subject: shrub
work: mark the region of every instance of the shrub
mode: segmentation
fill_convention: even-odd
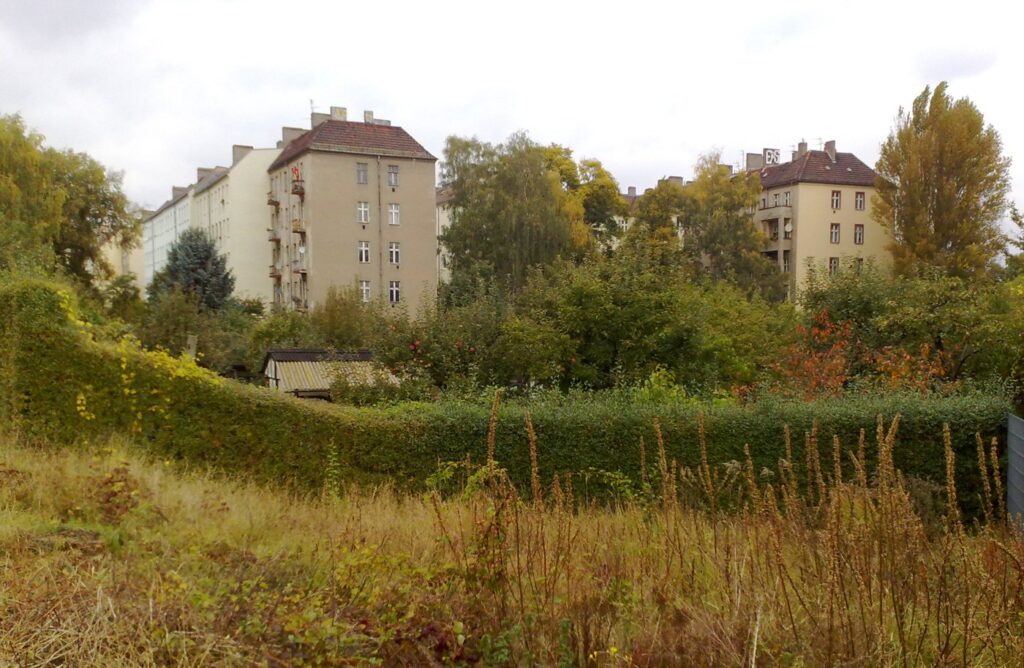
[[[60,286],[37,280],[0,286],[0,417],[26,436],[47,438],[58,443],[98,439],[115,432],[131,432],[142,446],[161,456],[224,469],[249,472],[257,478],[317,489],[323,485],[329,456],[345,481],[391,481],[420,486],[441,461],[484,460],[488,439],[489,407],[478,402],[451,401],[357,408],[298,400],[263,388],[239,385],[164,352],[145,352],[129,339],[115,344],[94,337],[89,326],[78,319],[72,296]],[[907,475],[938,482],[945,476],[941,425],[950,424],[965,503],[971,505],[978,490],[974,435],[1001,437],[1009,402],[1001,396],[978,393],[936,398],[907,395],[867,396],[802,403],[765,400],[749,406],[671,401],[637,402],[627,393],[546,394],[498,408],[494,434],[495,455],[519,487],[528,489],[531,473],[524,418],[530,415],[537,434],[540,474],[548,480],[556,472],[595,470],[621,473],[640,481],[640,439],[655,443],[654,420],[660,420],[668,462],[695,469],[701,462],[698,433],[702,412],[710,465],[744,460],[744,446],[749,444],[756,471],[776,469],[779,459],[786,457],[785,426],[792,432],[794,457],[804,458],[804,437],[817,423],[817,434],[824,444],[837,434],[845,451],[855,449],[860,429],[874,430],[876,416],[903,416],[894,460]],[[868,438],[868,459],[875,456]]]

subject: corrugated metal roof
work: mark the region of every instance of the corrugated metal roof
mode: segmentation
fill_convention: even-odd
[[[275,361],[278,389],[284,392],[303,394],[308,393],[326,393],[337,374],[343,373],[351,382],[365,384],[376,382],[378,374],[372,362],[366,361]],[[397,384],[397,378],[388,373],[388,381]]]

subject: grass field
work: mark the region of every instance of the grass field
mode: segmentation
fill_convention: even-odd
[[[580,479],[533,480],[530,500],[524,500],[495,464],[475,469],[453,466],[436,476],[444,491],[415,496],[388,488],[332,490],[306,497],[173,467],[117,442],[92,450],[22,445],[9,438],[0,440],[0,665],[410,665],[669,665],[702,666],[801,665],[1018,665],[1024,650],[1024,541],[1000,522],[1002,482],[992,474],[988,445],[979,443],[979,462],[986,474],[985,520],[965,525],[945,501],[957,492],[906,480],[891,466],[892,435],[879,428],[882,462],[877,471],[863,471],[856,453],[812,449],[799,484],[792,464],[782,461],[776,471],[755,472],[752,466],[679,470],[653,445],[646,494],[601,507],[584,503]]]

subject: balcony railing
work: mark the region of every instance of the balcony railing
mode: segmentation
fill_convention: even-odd
[[[296,259],[292,261],[292,269],[293,273],[302,274],[307,273],[307,269],[306,264],[304,259]]]
[[[268,241],[273,242],[280,243],[281,239],[279,230],[275,228],[269,228],[268,231]]]
[[[306,227],[303,220],[300,218],[296,218],[291,221],[292,232],[298,234],[306,234]]]
[[[280,202],[273,191],[269,191],[267,195],[267,204],[276,208],[280,206]]]
[[[280,278],[281,274],[280,269],[275,265],[270,265],[269,270],[269,277],[274,278]]]
[[[304,179],[294,179],[292,182],[291,193],[299,196],[299,197],[304,199],[305,192],[304,183]]]

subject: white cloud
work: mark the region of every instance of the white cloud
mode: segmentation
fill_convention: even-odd
[[[366,108],[403,126],[440,158],[445,136],[459,133],[497,142],[523,128],[537,141],[566,143],[578,156],[599,157],[624,185],[649,186],[666,174],[688,175],[700,152],[720,146],[726,159],[738,162],[741,152],[833,139],[871,164],[900,104],[906,106],[927,85],[948,78],[953,96],[969,96],[1002,134],[1008,155],[1024,155],[1024,122],[1017,112],[1016,65],[1024,61],[1021,43],[1012,33],[1015,14],[1000,3],[983,1],[970,4],[866,2],[854,6],[797,1],[684,4],[527,1],[502,5],[474,2],[296,3],[201,0],[87,3],[67,0],[0,7],[0,113],[19,112],[53,144],[87,151],[114,169],[124,170],[127,193],[144,205],[159,205],[173,186],[194,179],[195,167],[229,162],[231,143],[272,145],[283,125],[308,125],[310,98],[320,108],[342,104],[358,119]],[[1024,160],[1013,167],[1017,193],[1024,192]]]

